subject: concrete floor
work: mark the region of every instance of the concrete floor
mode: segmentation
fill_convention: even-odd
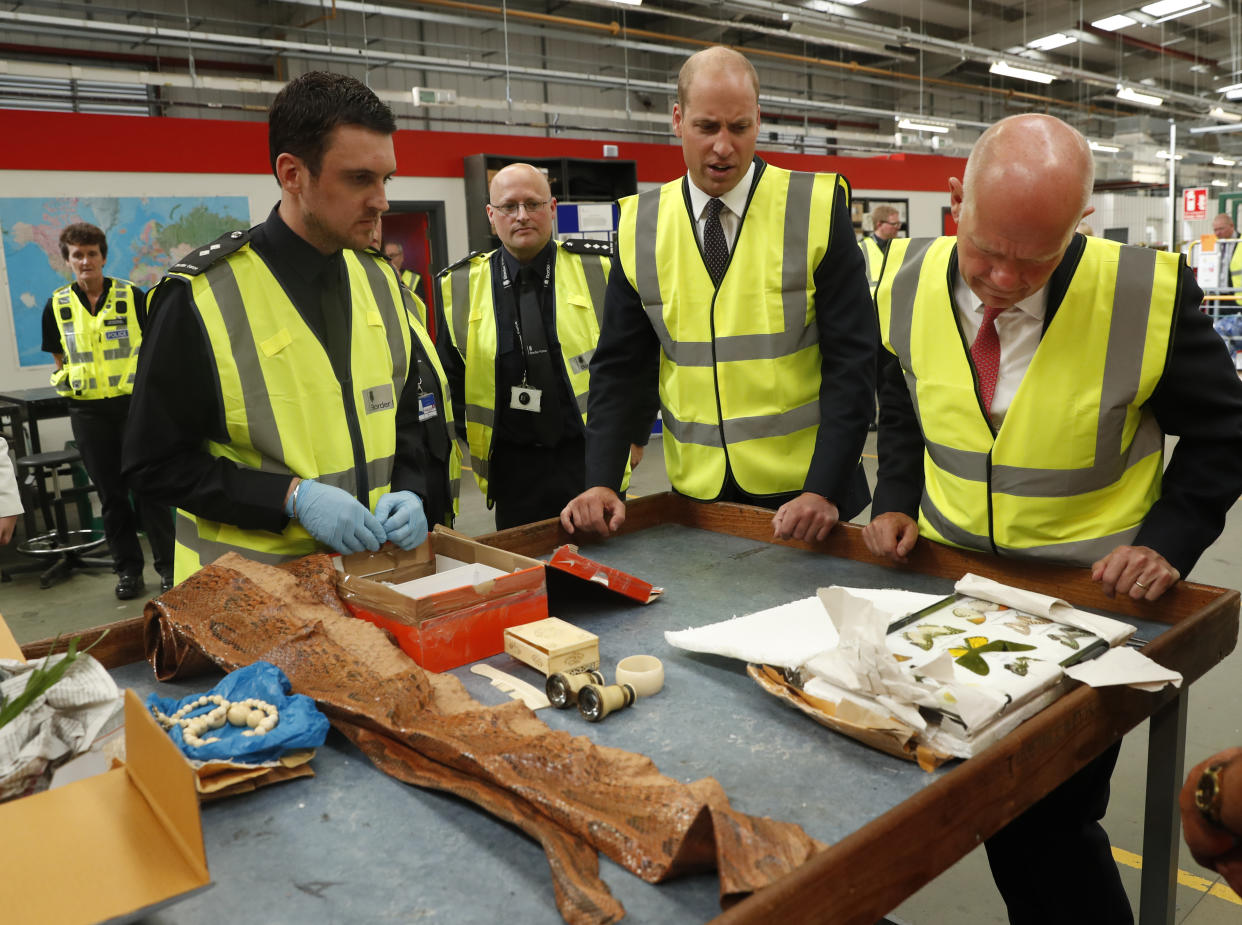
[[[40,590],[37,575],[21,575],[0,586],[0,611],[20,643],[142,614],[143,600],[120,602],[113,597],[114,575],[99,570],[79,573],[50,589]],[[991,882],[984,853],[979,848],[899,907],[892,918],[910,925],[989,925],[1006,922],[1003,905]],[[1221,748],[1242,743],[1242,713],[1240,709],[1242,654],[1236,652],[1194,686],[1190,701],[1186,755],[1187,769]],[[1106,824],[1130,898],[1137,911],[1138,903],[1146,758],[1146,725],[1127,736],[1113,780],[1113,794]],[[1180,868],[1176,922],[1191,925],[1235,925],[1242,920],[1242,901],[1213,873],[1198,866],[1183,847]],[[1234,507],[1223,535],[1204,555],[1190,578],[1201,583],[1238,588],[1242,548],[1242,507]],[[456,528],[473,536],[494,529],[494,521],[472,479],[463,478],[462,514]],[[648,494],[668,489],[658,439],[635,475],[632,494]],[[864,461],[874,482],[875,438],[870,435]],[[149,591],[158,589],[158,577],[148,562],[146,578]],[[0,566],[17,558],[11,547],[0,547]],[[808,734],[829,734],[808,727]]]

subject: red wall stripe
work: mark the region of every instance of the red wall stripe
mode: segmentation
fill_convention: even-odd
[[[148,117],[0,110],[0,170],[52,170],[184,173],[268,174],[266,125],[262,122]],[[528,136],[400,130],[394,138],[400,174],[408,176],[462,177],[464,156],[477,153],[492,153],[526,157],[601,157],[603,141]],[[961,176],[966,160],[935,155],[901,154],[861,158],[761,152],[767,161],[788,169],[842,172],[856,189],[947,192],[949,176]],[[640,182],[660,182],[677,176],[685,170],[680,149],[676,144],[609,142],[617,144],[620,158],[635,160]],[[50,144],[53,138],[81,138],[86,144]]]

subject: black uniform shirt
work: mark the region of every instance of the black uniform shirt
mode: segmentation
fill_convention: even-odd
[[[516,257],[502,247],[497,251],[511,286],[505,287],[505,272],[494,264],[492,277],[498,339],[496,408],[497,412],[496,439],[512,443],[533,444],[535,440],[530,413],[509,408],[512,387],[521,385],[526,367],[514,322],[518,317],[518,275],[522,266]],[[561,386],[558,406],[562,420],[562,440],[582,436],[583,428],[565,368],[556,328],[555,269],[556,244],[551,239],[528,265],[538,283],[541,317],[550,355]]]
[[[206,452],[204,441],[227,442],[227,432],[217,373],[206,333],[192,305],[189,284],[175,279],[163,283],[151,292],[149,333],[144,334],[124,451],[125,477],[151,498],[192,511],[195,515],[249,529],[282,530],[288,521],[282,510],[291,476],[246,468]],[[338,293],[326,301],[337,306],[336,320],[346,318],[342,254],[324,255],[287,227],[275,207],[265,222],[251,230],[249,243],[271,270],[312,332],[324,344],[335,370],[348,369],[349,324],[325,325],[323,305],[325,288]],[[413,363],[397,408],[395,461],[391,490],[411,490],[423,497],[430,523],[443,517],[434,508],[432,495],[442,499],[442,492],[428,490],[428,479],[446,475],[430,461],[423,428],[418,421],[418,377]]]

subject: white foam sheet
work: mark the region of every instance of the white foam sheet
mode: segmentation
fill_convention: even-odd
[[[1159,691],[1171,682],[1176,688],[1181,686],[1183,678],[1179,672],[1163,667],[1144,654],[1132,648],[1121,646],[1112,649],[1098,657],[1066,668],[1065,673],[1075,679],[1094,687],[1124,684],[1151,691]]]
[[[818,653],[837,646],[838,635],[830,617],[817,597],[808,597],[744,616],[701,627],[665,632],[665,639],[670,645],[691,651],[720,655],[748,662],[786,668],[796,668]]]
[[[839,639],[836,626],[819,597],[808,597],[744,616],[696,628],[665,633],[666,642],[678,648],[739,659],[747,662],[795,669],[819,653],[837,646]],[[918,610],[940,600],[943,596],[893,589],[838,588],[854,597],[868,601],[887,614],[890,621]]]

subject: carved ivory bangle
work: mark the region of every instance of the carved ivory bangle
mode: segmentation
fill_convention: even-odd
[[[664,669],[661,661],[657,657],[646,655],[634,655],[622,659],[617,665],[615,682],[619,685],[631,685],[638,697],[651,696],[661,690],[664,682]]]

